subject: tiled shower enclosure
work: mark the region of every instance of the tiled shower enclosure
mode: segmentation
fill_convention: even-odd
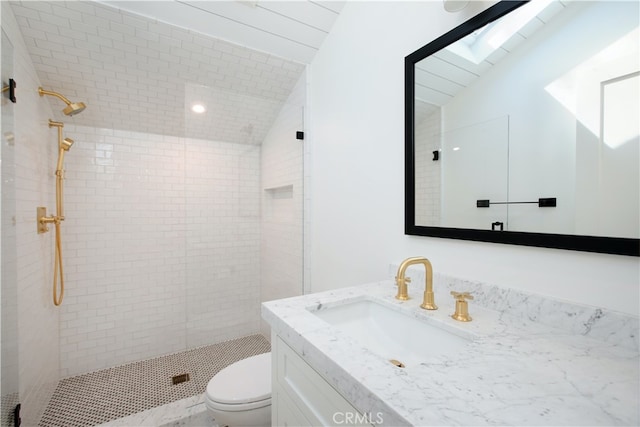
[[[295,138],[295,132],[302,130],[306,88],[304,66],[270,58],[221,41],[215,43],[159,22],[148,23],[123,13],[111,14],[98,2],[61,2],[55,6],[81,7],[62,20],[83,17],[76,30],[90,22],[124,29],[124,21],[135,23],[140,31],[151,27],[159,39],[144,54],[180,40],[180,54],[193,50],[198,66],[173,68],[173,72],[207,73],[224,66],[228,76],[253,80],[245,87],[257,87],[258,95],[241,94],[241,85],[221,88],[192,85],[174,78],[158,82],[155,95],[186,108],[180,117],[168,117],[166,111],[149,111],[138,105],[134,108],[150,117],[139,131],[130,128],[137,120],[110,123],[111,115],[88,104],[83,117],[104,117],[108,126],[86,125],[65,117],[64,135],[76,141],[65,157],[65,220],[61,228],[66,281],[64,301],[59,308],[51,304],[51,283],[53,275],[53,233],[38,235],[35,231],[35,207],[54,207],[55,130],[48,129],[46,120],[56,117],[48,101],[38,96],[38,86],[47,86],[46,73],[62,73],[71,62],[60,61],[55,71],[46,48],[34,56],[28,49],[39,43],[55,50],[74,37],[49,37],[61,20],[49,21],[48,2],[2,2],[2,28],[11,47],[14,76],[19,76],[19,102],[12,106],[15,146],[3,145],[2,234],[3,275],[11,273],[13,281],[3,280],[2,299],[14,292],[16,342],[2,342],[3,365],[17,359],[12,385],[23,407],[23,425],[37,425],[60,379],[257,333],[261,330],[260,301],[302,293],[303,173],[303,143]],[[280,71],[290,80],[276,87],[260,87],[260,74],[240,74],[236,64],[256,59],[270,76]],[[218,103],[205,123],[187,115],[188,96],[209,94]],[[96,47],[98,53],[106,56],[103,83],[108,85],[115,68],[126,55],[114,49]],[[84,102],[80,77],[68,70],[74,87],[51,87]],[[243,104],[258,119],[225,116],[228,105]],[[210,131],[209,122],[235,129],[235,133]],[[108,106],[115,109],[128,99],[125,93]],[[4,266],[13,254],[14,271]],[[95,43],[109,43],[108,37],[94,38]],[[131,94],[143,90],[131,82]],[[3,397],[9,383],[3,378]],[[5,283],[14,283],[14,288],[4,289]],[[212,64],[212,58],[229,62]],[[209,50],[223,48],[224,55]]]

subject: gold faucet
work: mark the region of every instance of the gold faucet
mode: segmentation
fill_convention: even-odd
[[[433,283],[432,266],[429,260],[424,257],[412,257],[404,260],[400,265],[395,279],[398,290],[396,297],[396,299],[403,300],[407,300],[409,299],[407,287],[407,283],[410,283],[410,278],[405,277],[406,270],[410,265],[419,264],[423,264],[425,267],[425,289],[423,302],[421,308],[429,310],[435,310],[438,308],[434,302]]]

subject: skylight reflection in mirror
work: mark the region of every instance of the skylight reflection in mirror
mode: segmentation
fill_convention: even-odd
[[[529,3],[499,20],[486,25],[482,28],[473,32],[466,37],[451,45],[445,49],[477,65],[481,63],[513,37],[519,31],[545,11],[552,2],[552,0],[534,0]]]

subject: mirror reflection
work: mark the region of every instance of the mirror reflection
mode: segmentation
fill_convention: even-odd
[[[640,238],[639,109],[640,78],[639,29],[639,3],[634,1],[574,1],[534,0],[414,64],[414,138],[415,226],[634,238]]]

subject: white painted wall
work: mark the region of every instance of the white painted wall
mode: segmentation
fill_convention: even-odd
[[[462,12],[454,14],[445,12],[440,1],[424,2],[348,2],[311,66],[310,99],[311,188],[310,223],[308,230],[311,290],[316,291],[359,284],[386,278],[389,263],[398,262],[409,256],[424,255],[431,259],[436,271],[581,303],[637,314],[639,303],[639,261],[630,257],[409,236],[404,236],[404,94],[404,56],[451,29],[486,5],[476,1]],[[415,295],[421,292],[414,283],[409,290]]]

